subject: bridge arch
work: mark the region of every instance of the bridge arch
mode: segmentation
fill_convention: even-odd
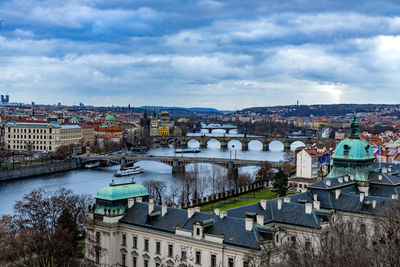
[[[199,148],[200,146],[200,142],[198,140],[194,139],[190,139],[187,143],[188,148]]]
[[[211,139],[207,140],[207,146],[208,148],[212,148],[216,149],[216,148],[220,149],[221,147],[221,142],[217,139],[213,138],[209,138]]]
[[[229,149],[236,150],[241,150],[242,148],[242,142],[240,140],[236,139],[232,139],[228,142],[227,146]]]
[[[295,141],[291,143],[290,148],[291,151],[295,151],[298,147],[306,146],[304,142],[300,141]]]
[[[254,139],[256,140],[251,140],[248,144],[248,148],[249,150],[258,151],[262,151],[263,149],[263,144],[260,140]]]
[[[280,151],[284,151],[284,143],[278,140],[274,140],[269,143],[269,150],[272,151],[278,152]]]

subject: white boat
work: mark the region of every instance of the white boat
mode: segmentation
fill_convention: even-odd
[[[116,177],[126,176],[136,174],[143,173],[144,171],[144,169],[139,166],[134,166],[136,167],[132,167],[126,168],[127,169],[121,171],[117,171],[114,175]]]
[[[93,162],[95,163],[90,163],[85,165],[85,168],[89,169],[96,168],[100,166],[100,162]]]

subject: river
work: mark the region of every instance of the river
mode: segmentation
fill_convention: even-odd
[[[114,172],[118,171],[120,166],[110,166],[112,167],[101,168],[93,170],[82,169],[42,176],[9,181],[0,183],[0,214],[12,214],[14,203],[32,190],[38,188],[43,188],[47,190],[56,190],[61,187],[70,188],[76,193],[83,193],[95,196],[98,190],[107,185],[112,181]],[[210,140],[206,149],[202,149],[200,154],[186,154],[183,156],[195,156],[225,158],[252,159],[259,160],[278,161],[283,160],[284,155],[283,151],[283,145],[280,143],[272,143],[270,146],[270,151],[262,151],[262,144],[257,142],[249,142],[249,151],[241,151],[241,145],[239,141],[234,140],[228,143],[228,149],[221,151],[219,142],[215,140]],[[136,164],[144,168],[145,172],[134,176],[137,183],[143,183],[147,180],[155,179],[163,181],[170,185],[177,181],[171,172],[171,167],[158,162],[148,161],[141,161]],[[156,155],[174,155],[174,148],[158,148],[150,150],[147,154]],[[257,167],[244,167],[239,170],[241,172],[247,172],[254,176],[257,171]],[[195,148],[199,145],[197,141],[193,140],[189,142],[188,147]],[[116,182],[130,181],[131,177],[122,177],[116,178]],[[203,133],[207,135],[221,135],[221,131],[215,130],[211,134]],[[233,131],[233,132],[225,136],[241,136]],[[187,171],[194,167],[189,165]]]

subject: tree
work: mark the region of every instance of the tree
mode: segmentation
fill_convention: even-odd
[[[79,254],[78,245],[78,241],[83,238],[86,210],[91,198],[87,195],[79,195],[73,194],[71,190],[62,188],[54,192],[49,192],[42,189],[37,189],[25,195],[22,200],[17,201],[14,207],[15,214],[11,217],[7,217],[0,221],[0,229],[5,232],[4,238],[0,238],[0,253],[7,263],[17,266],[65,266],[74,264],[78,256],[84,256]]]
[[[276,189],[279,197],[286,196],[286,194],[288,186],[288,177],[280,168],[279,171],[275,174],[274,179],[273,185],[274,189]]]
[[[263,163],[257,174],[256,179],[259,181],[269,181],[271,178],[272,169],[272,165],[271,162],[265,161],[267,162],[263,162]]]
[[[161,181],[154,180],[150,180],[145,182],[144,185],[149,191],[149,195],[153,198],[156,203],[162,204],[163,202],[164,197],[166,188],[166,183]]]
[[[276,247],[273,240],[269,237],[265,239],[261,237],[258,243],[260,248],[260,250],[250,250],[246,253],[245,258],[246,262],[247,262],[249,267],[269,267],[273,264],[271,264],[272,254]]]

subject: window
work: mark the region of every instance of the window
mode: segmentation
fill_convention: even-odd
[[[291,236],[291,244],[292,248],[295,248],[296,246],[296,236]]]
[[[366,233],[366,226],[363,222],[361,225],[360,223],[360,233],[361,235],[365,235]]]
[[[122,246],[126,246],[126,234],[123,234],[122,237]]]
[[[158,263],[156,263],[156,267],[160,267],[160,264]]]
[[[161,249],[161,245],[160,242],[156,242],[156,254],[160,254]]]
[[[101,236],[100,232],[96,232],[96,243],[100,243],[100,236]]]
[[[99,264],[100,262],[100,252],[97,248],[95,252],[96,256],[95,254],[95,260],[96,264]]]
[[[243,263],[243,267],[249,267],[249,262],[248,261],[244,261]]]
[[[135,248],[136,250],[137,246],[137,238],[135,235],[133,238],[133,248]]]
[[[144,241],[144,251],[148,251],[149,249],[149,241],[150,240],[146,239]]]
[[[144,267],[148,267],[148,260],[144,260]]]
[[[201,252],[200,251],[196,251],[196,264],[201,264]]]
[[[211,267],[216,267],[216,255],[211,255]]]
[[[133,267],[137,267],[137,257],[133,257]]]
[[[182,261],[186,261],[186,248],[182,248],[181,251],[181,259]]]
[[[234,267],[234,259],[232,258],[228,258],[228,267]]]
[[[123,254],[122,257],[122,266],[126,266],[126,255]]]
[[[174,245],[170,244],[168,246],[168,257],[173,257],[173,246]]]
[[[306,251],[312,250],[311,249],[311,240],[310,239],[306,239],[305,242],[305,247]]]
[[[198,228],[196,228],[196,235],[199,236],[200,234],[200,229]]]

